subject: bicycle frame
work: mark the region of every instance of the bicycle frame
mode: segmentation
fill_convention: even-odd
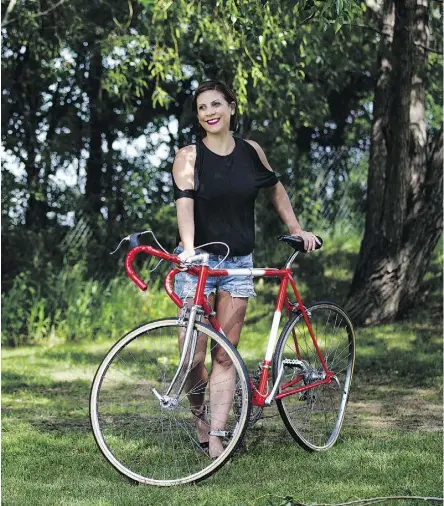
[[[213,311],[204,294],[207,277],[238,276],[271,277],[280,279],[280,285],[266,351],[258,384],[252,386],[253,391],[252,402],[253,406],[263,406],[270,405],[273,400],[277,400],[334,381],[334,372],[330,371],[320,350],[308,315],[301,298],[291,271],[290,266],[299,252],[295,251],[289,258],[283,269],[262,268],[224,269],[209,269],[208,265],[196,266],[192,265],[188,267],[187,272],[198,277],[197,285],[189,320],[188,329],[185,340],[190,340],[190,332],[194,324],[197,311],[201,309],[215,330],[225,335]],[[285,306],[290,316],[294,311],[300,311],[304,320],[324,371],[324,377],[307,385],[292,388],[304,379],[301,373],[280,387],[281,391],[276,394],[283,371],[283,365],[278,373],[277,379],[270,392],[268,392],[267,386],[282,313]],[[181,260],[176,256],[146,245],[133,247],[128,253],[125,260],[125,269],[131,280],[142,290],[147,290],[147,285],[134,271],[132,264],[136,256],[141,253],[149,254],[176,264],[181,264]],[[179,308],[184,308],[184,303],[174,291],[173,286],[174,277],[182,271],[174,267],[168,273],[165,279],[164,286],[168,295]],[[291,303],[286,295],[290,286],[297,300],[296,304]],[[293,331],[293,337],[298,358],[300,359],[296,334]],[[176,381],[175,377],[169,389]]]

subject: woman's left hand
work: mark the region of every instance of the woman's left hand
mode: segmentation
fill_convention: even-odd
[[[317,238],[314,233],[302,230],[297,233],[293,233],[292,235],[301,237],[303,239],[304,243],[304,248],[307,252],[312,251],[314,251],[316,247],[316,244],[321,244],[321,243]]]

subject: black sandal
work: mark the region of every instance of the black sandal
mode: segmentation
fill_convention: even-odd
[[[195,416],[196,430],[197,428],[197,423],[200,421],[204,423],[209,427],[209,424],[206,418],[206,406],[204,405],[199,408],[200,409],[191,408],[191,413]],[[209,441],[198,441],[199,445],[199,446],[203,451],[208,450],[209,446]]]

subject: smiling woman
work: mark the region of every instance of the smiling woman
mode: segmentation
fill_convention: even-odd
[[[226,86],[222,83],[217,81],[207,81],[200,85],[195,94],[193,102],[193,110],[197,112],[201,136],[206,138],[208,130],[213,134],[221,131],[228,126],[228,131],[235,131],[237,128],[237,99],[234,93]],[[215,127],[210,129],[208,127]]]
[[[303,231],[294,214],[287,193],[270,166],[261,147],[255,141],[248,141],[233,135],[237,125],[237,99],[233,91],[220,81],[206,81],[196,89],[192,108],[196,112],[202,139],[195,145],[188,145],[177,152],[173,167],[173,177],[179,234],[179,248],[175,251],[183,261],[195,254],[195,247],[210,253],[210,264],[229,269],[235,266],[249,268],[253,266],[252,255],[255,239],[255,201],[260,189],[268,188],[273,206],[288,228],[290,234],[302,237],[306,251],[314,251],[316,239],[313,233]],[[209,376],[203,358],[192,370],[185,385],[195,422],[198,438],[203,448],[208,448],[209,457],[216,458],[223,452],[222,440],[217,434],[223,433],[233,400],[234,386],[232,391],[227,387],[222,394],[217,391],[213,378],[226,385],[234,384],[234,367],[221,349],[213,354],[211,372]],[[252,276],[213,278],[214,283],[206,283],[205,292],[216,312],[217,318],[230,342],[237,347],[246,312],[248,299],[255,296]],[[176,278],[175,292],[185,301],[191,301],[196,289],[196,277],[181,272]],[[203,404],[207,383],[209,390],[209,411],[215,413],[219,405],[218,417],[207,420],[207,407]],[[201,335],[197,343],[196,354],[204,358],[207,342]],[[184,335],[179,335],[179,343],[183,343]],[[206,387],[197,389],[193,387],[200,384]],[[224,406],[223,413],[219,406]]]

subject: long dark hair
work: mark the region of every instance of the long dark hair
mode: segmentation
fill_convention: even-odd
[[[230,104],[234,102],[235,106],[235,110],[234,114],[230,117],[230,130],[236,132],[238,125],[238,105],[237,98],[234,92],[222,81],[212,80],[202,82],[195,91],[192,103],[192,109],[197,115],[197,97],[202,93],[207,91],[214,90],[220,92],[224,97],[226,101]],[[204,128],[199,124],[199,130],[202,137],[206,137],[206,132]]]

